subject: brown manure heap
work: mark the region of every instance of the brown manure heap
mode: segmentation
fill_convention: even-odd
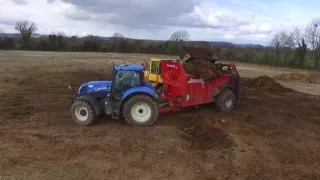
[[[183,48],[189,57],[185,62],[183,65],[185,72],[194,76],[197,78],[201,78],[205,80],[213,80],[220,76],[221,76],[222,72],[219,69],[215,63],[218,59],[218,57],[214,54],[210,48],[204,48],[188,46],[183,46]]]
[[[195,60],[194,60],[184,63],[184,65],[183,65],[186,72],[187,73],[192,75],[196,77],[197,78],[202,78],[205,80],[213,80],[220,76],[221,76],[222,73],[219,70],[216,64],[212,62],[208,61],[204,59],[197,59]]]
[[[249,79],[248,82],[247,87],[249,87],[265,91],[272,92],[280,92],[278,93],[287,92],[292,92],[293,90],[289,88],[285,87],[278,83],[273,79],[271,77],[265,76],[261,76],[251,79]]]

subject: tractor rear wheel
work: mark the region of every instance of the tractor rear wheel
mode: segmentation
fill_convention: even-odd
[[[218,95],[217,96],[216,103],[217,109],[221,111],[228,112],[232,110],[234,108],[235,104],[235,96],[233,92],[229,89],[225,89]]]
[[[156,121],[158,117],[159,113],[158,105],[157,105],[156,101],[147,95],[135,95],[125,102],[123,106],[123,115],[127,123],[128,123],[133,126],[152,126]]]
[[[95,115],[92,107],[87,101],[83,100],[77,100],[72,104],[71,108],[71,112],[72,118],[74,122],[80,125],[84,125],[85,126],[91,124],[95,119]]]

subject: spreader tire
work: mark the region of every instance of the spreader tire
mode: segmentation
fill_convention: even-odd
[[[135,95],[126,101],[123,106],[123,115],[126,122],[133,126],[152,126],[156,121],[158,117],[159,113],[159,109],[157,104],[156,101],[147,95]]]
[[[96,116],[95,115],[94,111],[92,107],[87,101],[83,100],[77,100],[72,104],[71,109],[71,113],[73,121],[77,124],[86,126],[90,124],[94,121]]]
[[[216,105],[219,111],[228,112],[232,110],[234,108],[235,104],[235,96],[233,92],[229,89],[224,89],[218,96],[217,94]]]

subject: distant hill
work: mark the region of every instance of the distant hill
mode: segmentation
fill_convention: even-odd
[[[8,37],[15,38],[20,36],[20,33],[6,33],[4,34]],[[39,37],[43,36],[43,35],[36,33],[35,33],[31,35],[33,36],[31,37]]]
[[[260,47],[264,47],[263,45],[259,44],[247,44],[235,43],[220,41],[206,41],[211,45],[234,45],[240,47],[246,47],[253,46]],[[129,40],[140,40],[151,41],[162,42],[167,40],[158,40],[146,39],[142,39],[126,38]],[[99,37],[103,40],[107,40],[111,37]],[[198,41],[190,41],[193,42],[200,42]]]
[[[4,34],[8,37],[16,38],[14,37],[19,37],[20,34],[18,33],[6,33]]]
[[[234,45],[238,47],[247,47],[252,46],[259,47],[263,47],[262,45],[258,44],[247,44],[235,43],[220,41],[206,41],[211,45],[223,45],[225,46],[230,45]],[[151,41],[162,42],[167,40],[158,40],[146,39],[142,39],[126,38],[129,40],[140,40]],[[9,37],[15,38],[20,36],[20,34],[18,33],[4,33]],[[46,36],[48,35],[44,35],[35,33],[34,35],[33,33],[33,37],[37,37]],[[101,36],[100,38],[103,40],[107,40],[111,37],[105,37]],[[190,41],[193,42],[200,42],[198,41]]]

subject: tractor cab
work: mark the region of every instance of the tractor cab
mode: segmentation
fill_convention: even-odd
[[[113,99],[116,100],[121,101],[125,92],[131,88],[140,87],[144,86],[145,84],[143,72],[143,68],[141,66],[135,65],[118,65],[120,66],[115,66],[113,69],[113,80],[111,94]]]

